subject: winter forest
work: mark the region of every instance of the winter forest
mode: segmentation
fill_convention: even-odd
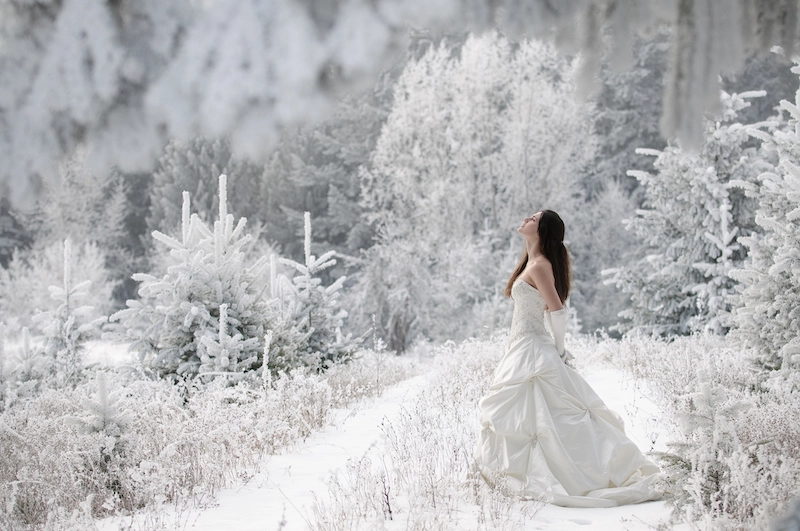
[[[570,2],[498,0],[0,0],[0,457],[0,530],[309,529],[317,530],[670,529],[800,531],[800,8],[796,0],[578,0]],[[629,436],[660,468],[658,501],[605,509],[570,509],[508,495],[483,481],[471,457],[480,427],[477,408],[507,345],[514,303],[502,293],[525,245],[516,230],[524,218],[542,209],[556,210],[564,221],[573,270],[566,341],[576,369],[623,419]]]

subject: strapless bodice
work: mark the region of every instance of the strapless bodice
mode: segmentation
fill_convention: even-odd
[[[512,286],[511,294],[514,301],[514,306],[509,341],[512,342],[521,337],[528,334],[550,337],[549,333],[546,329],[544,323],[544,314],[546,303],[538,290],[519,277]]]

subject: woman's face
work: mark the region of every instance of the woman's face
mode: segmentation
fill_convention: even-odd
[[[525,236],[531,237],[532,236],[538,237],[538,227],[542,212],[538,212],[525,218],[521,226],[517,229],[519,233]]]

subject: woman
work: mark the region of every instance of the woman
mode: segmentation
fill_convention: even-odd
[[[659,498],[650,486],[659,469],[641,453],[633,442],[625,436],[623,423],[617,414],[609,410],[587,383],[566,363],[568,354],[563,347],[567,313],[563,306],[570,290],[570,259],[563,242],[565,225],[556,212],[545,210],[526,218],[517,231],[525,237],[526,252],[509,280],[505,293],[515,301],[508,350],[497,367],[490,390],[480,401],[481,431],[475,457],[481,473],[490,483],[498,483],[509,492],[526,497],[543,497],[558,505],[577,507],[607,507]],[[545,328],[545,318],[551,326],[552,338]]]

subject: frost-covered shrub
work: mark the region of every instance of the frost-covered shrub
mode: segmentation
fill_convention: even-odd
[[[260,379],[247,378],[232,386],[220,379],[203,386],[201,392],[186,392],[165,380],[131,380],[131,373],[99,373],[94,379],[78,384],[75,388],[47,389],[27,399],[18,399],[0,415],[0,507],[0,527],[11,529],[39,528],[64,529],[82,518],[129,515],[145,508],[156,511],[164,502],[182,506],[212,498],[217,491],[253,471],[265,454],[277,453],[328,423],[332,409],[381,392],[385,387],[361,385],[375,377],[376,360],[373,353],[365,352],[348,364],[350,374],[319,374],[306,368],[275,376],[266,389]],[[407,358],[394,358],[389,364],[392,381],[408,377],[417,370]]]
[[[305,337],[283,319],[276,301],[267,298],[259,284],[267,264],[264,257],[247,267],[243,248],[252,238],[244,232],[246,220],[242,217],[234,228],[234,216],[227,213],[226,176],[219,177],[219,217],[211,231],[196,215],[190,215],[189,194],[184,192],[181,240],[154,231],[155,239],[171,248],[173,263],[162,278],[137,273],[134,278],[142,283],[139,289],[140,301],[128,300],[128,308],[111,316],[122,325],[122,338],[133,341],[132,348],[138,350],[142,359],[162,375],[189,378],[202,374],[240,376],[243,372],[261,370],[264,364],[265,335],[272,330],[268,359],[271,369],[299,366],[298,358],[304,347]]]
[[[696,334],[669,341],[651,338],[628,336],[619,341],[582,339],[587,343],[576,350],[607,359],[615,365],[646,381],[651,397],[665,413],[664,423],[670,424],[675,437],[668,451],[659,454],[666,479],[661,485],[674,509],[673,517],[678,520],[701,523],[708,529],[766,529],[774,516],[782,513],[800,488],[800,479],[796,472],[800,466],[800,374],[779,372],[765,376],[752,368],[752,351],[741,351],[732,340],[711,334]]]
[[[42,334],[45,323],[34,323],[32,318],[37,312],[55,308],[49,290],[49,286],[62,286],[64,282],[63,274],[64,270],[63,240],[47,246],[26,251],[16,251],[7,269],[0,268],[0,320],[6,323],[9,335],[18,337],[23,327],[28,327],[35,334]],[[87,280],[91,282],[91,290],[87,291],[81,303],[94,308],[90,318],[98,318],[111,312],[113,283],[109,281],[109,274],[105,266],[105,256],[95,243],[82,243],[76,244],[73,240],[72,251],[72,269],[75,285]]]

